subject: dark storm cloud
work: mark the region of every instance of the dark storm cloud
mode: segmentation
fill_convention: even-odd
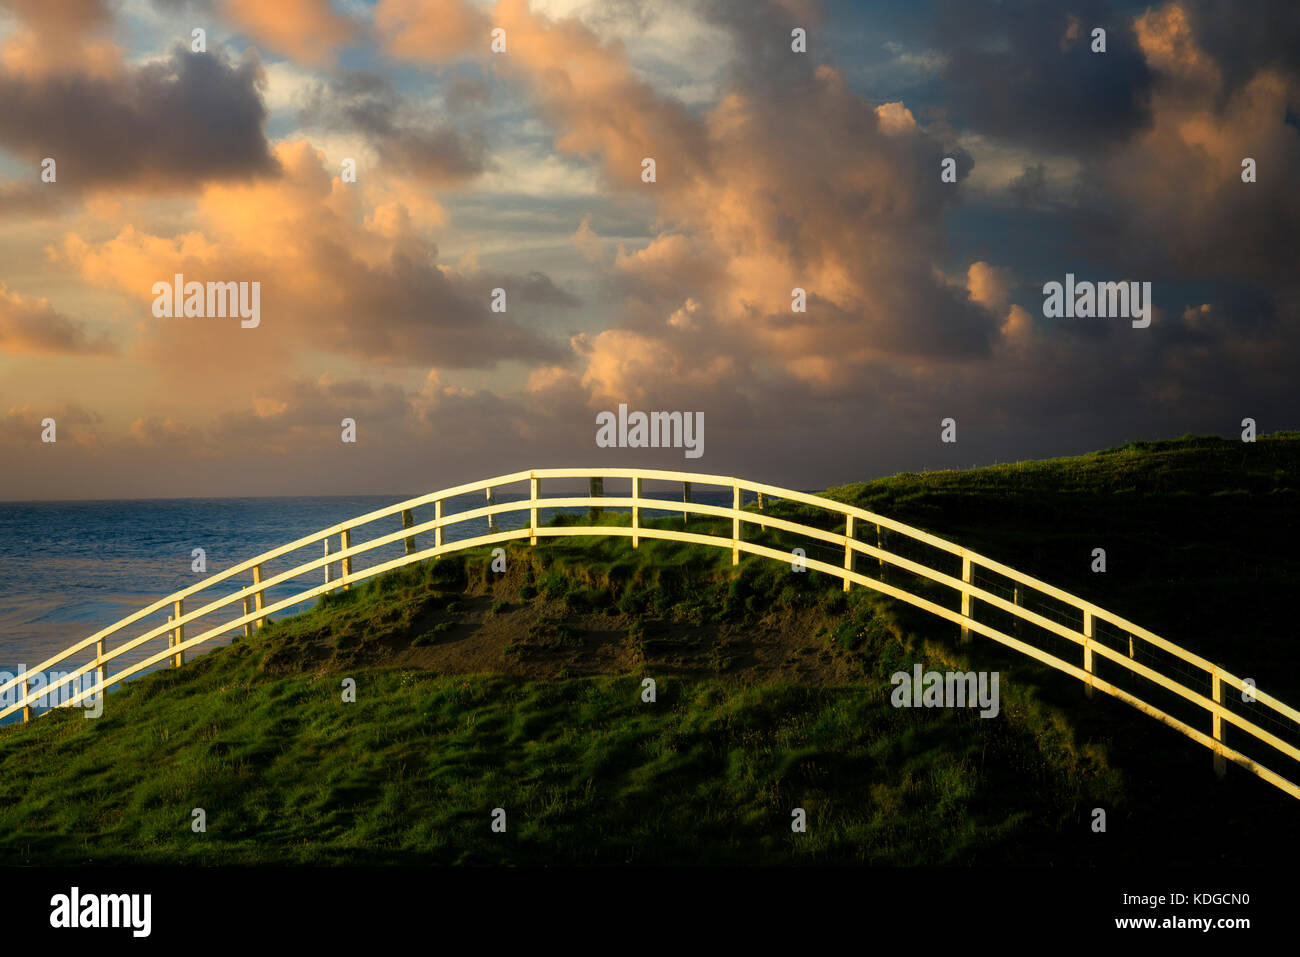
[[[192,54],[177,48],[166,61],[152,63],[110,79],[78,73],[33,78],[23,74],[0,74],[0,146],[36,165],[44,156],[57,160],[58,188],[75,191],[119,185],[154,190],[181,188],[213,180],[228,180],[275,173],[277,168],[262,130],[267,113],[259,91],[264,75],[255,55],[233,62],[218,53]]]
[[[817,65],[823,61],[816,55],[817,43],[809,41],[811,53],[797,54],[792,51],[791,31],[797,26],[813,34],[815,26],[808,16],[800,16],[770,0],[704,0],[702,14],[733,36],[738,54],[727,63],[725,75],[731,83],[787,102],[805,98],[814,84]]]
[[[1043,206],[1048,200],[1046,173],[1044,164],[1025,165],[1022,173],[1011,182],[1007,188],[1019,206],[1026,207]]]
[[[1300,75],[1300,3],[1267,0],[1224,2],[1220,0],[1186,0],[1183,4],[1193,31],[1202,47],[1215,59],[1223,73],[1225,95],[1229,95],[1260,70],[1277,69],[1291,76]]]
[[[429,183],[443,185],[464,181],[480,174],[487,168],[486,145],[482,134],[476,131],[463,132],[443,123],[404,99],[387,79],[372,73],[356,71],[339,74],[326,84],[317,84],[298,119],[304,127],[356,132],[370,139],[382,162],[399,172],[409,174]]]
[[[1129,18],[1118,14],[1103,0],[1081,0],[1068,6],[1031,0],[942,0],[936,5],[935,28],[938,43],[949,59],[943,73],[947,103],[955,110],[954,121],[960,126],[1053,153],[1092,154],[1127,139],[1149,122],[1149,95],[1152,79]],[[1091,32],[1096,26],[1106,29],[1106,53],[1091,53]]]

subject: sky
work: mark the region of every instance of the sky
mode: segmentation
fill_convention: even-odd
[[[950,0],[852,3],[835,0],[0,0],[0,500],[416,493],[533,467],[635,466],[714,473],[808,490],[896,473],[1041,458],[1190,433],[1239,436],[1246,417],[1263,433],[1300,427],[1295,382],[1300,346],[1296,232],[1300,217],[1300,5],[1291,2]],[[703,415],[703,451],[598,446],[597,416],[619,408]],[[1045,283],[1078,281],[1151,283],[1151,322],[1045,315]],[[156,284],[184,281],[259,284],[257,325],[222,315],[160,315]]]

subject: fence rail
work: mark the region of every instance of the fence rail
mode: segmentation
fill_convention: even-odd
[[[756,540],[780,531],[843,553],[833,562],[802,556],[802,565],[842,580],[845,592],[854,584],[873,589],[959,625],[965,638],[978,633],[1082,681],[1087,689],[1106,692],[1174,728],[1213,752],[1219,773],[1230,760],[1300,800],[1300,712],[1217,665],[1105,609],[952,542],[881,515],[819,496],[729,477],[673,471],[611,468],[555,469],[518,472],[438,491],[361,515],[263,553],[157,601],[86,638],[0,686],[0,702],[16,695],[17,700],[0,711],[0,720],[20,710],[28,721],[36,704],[54,694],[71,707],[164,661],[181,668],[188,651],[241,630],[248,636],[274,613],[405,565],[457,551],[523,539],[535,545],[539,537],[608,536],[669,540],[731,549],[734,565],[743,553],[789,563],[793,552]],[[630,510],[631,525],[540,525],[540,509]],[[1133,687],[1143,682],[1189,704],[1209,731],[1154,704]],[[268,589],[324,568],[324,581],[268,605]],[[817,508],[822,527],[768,513],[773,500]],[[590,480],[588,495],[542,496],[543,480]],[[405,554],[363,569],[353,569],[353,558],[400,541]],[[267,563],[313,546],[321,553],[268,578],[263,572]],[[107,642],[140,621],[170,609],[171,617],[110,649]],[[731,491],[732,507],[692,502],[692,488],[702,486]],[[31,689],[29,679],[92,649],[93,658]],[[353,541],[357,528],[393,516],[400,517],[400,527],[362,542]],[[234,618],[190,636],[186,627],[233,605],[240,611]],[[488,533],[446,542],[448,527],[486,520]],[[730,535],[688,528],[690,516],[730,520]],[[644,495],[647,481],[681,484],[681,501]],[[644,511],[681,513],[683,528],[643,524]],[[486,505],[445,514],[447,501],[471,493],[483,493]],[[108,665],[153,643],[166,645],[110,675]],[[232,580],[234,591],[200,605],[192,596]],[[527,496],[516,501],[498,501],[497,489],[526,482]],[[630,495],[603,494],[606,479],[630,480]],[[499,515],[526,512],[528,524],[503,531]],[[987,621],[990,609],[1011,618],[1013,635]],[[1288,769],[1287,777],[1242,750],[1260,747],[1271,765]],[[414,510],[433,505],[434,519],[415,523]],[[1051,648],[1051,636],[1065,640],[1074,660]],[[1247,708],[1230,708],[1228,692],[1239,692]],[[417,539],[433,534],[433,545],[420,549]],[[901,573],[922,582],[890,583]],[[1109,677],[1099,675],[1098,659],[1108,663]],[[1229,724],[1233,729],[1234,748],[1224,742]],[[757,498],[757,510],[745,507],[746,495]],[[862,557],[875,575],[857,570]],[[93,672],[92,687],[75,690]],[[1002,594],[990,589],[999,578]],[[1031,643],[1026,630],[1041,638]]]

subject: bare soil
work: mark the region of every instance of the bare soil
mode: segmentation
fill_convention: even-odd
[[[339,646],[335,635],[323,634],[293,645],[293,660],[278,659],[284,670],[336,671],[363,666],[418,668],[446,674],[493,673],[536,679],[653,672],[684,677],[732,677],[741,682],[780,681],[803,684],[841,684],[858,681],[865,675],[863,655],[833,646],[826,631],[826,618],[818,608],[782,608],[742,623],[675,620],[651,617],[634,618],[620,613],[580,612],[540,594],[526,601],[520,599],[524,572],[514,568],[488,583],[472,582],[445,607],[430,607],[415,618],[411,628],[371,641]],[[421,635],[431,644],[412,644]]]

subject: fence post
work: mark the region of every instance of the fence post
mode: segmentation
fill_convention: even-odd
[[[632,496],[634,500],[634,504],[632,510],[632,524],[633,530],[632,543],[634,548],[639,548],[639,534],[637,534],[640,527],[640,512],[639,501],[641,497],[641,478],[635,475],[632,480]]]
[[[181,599],[174,602],[174,611],[175,619],[178,623],[174,631],[174,638],[173,647],[177,647],[183,643],[184,639],[184,625],[179,623],[183,615],[184,601]],[[184,655],[183,651],[178,651],[173,658],[173,667],[178,668],[183,664],[183,659]]]
[[[29,691],[28,674],[25,664],[20,686],[21,700],[23,701],[22,718],[23,722],[25,723],[31,720],[31,709],[30,705],[27,701]]]
[[[412,510],[404,509],[401,513],[402,527],[405,529],[412,527],[414,523]],[[405,550],[405,555],[413,554],[416,550],[416,540],[414,536],[404,538]]]
[[[245,617],[252,613],[252,598],[246,595],[243,599],[243,611]],[[251,637],[254,625],[252,621],[246,621],[244,625],[244,637]]]
[[[106,693],[105,681],[106,677],[106,669],[104,665],[104,639],[100,638],[96,644],[96,669],[97,681],[100,695]]]
[[[539,512],[536,503],[540,497],[541,491],[540,479],[536,477],[530,477],[530,497],[533,503],[530,513],[530,545],[537,545],[537,531],[539,524]]]
[[[963,583],[961,613],[966,618],[972,618],[972,597],[970,593],[970,586],[972,582],[972,564],[969,558],[963,552],[962,559],[962,579]],[[961,642],[968,642],[972,639],[969,627],[963,623],[961,630]]]
[[[1089,675],[1085,687],[1085,696],[1092,698],[1094,690],[1092,683],[1093,669],[1093,659],[1091,645],[1094,629],[1093,617],[1090,610],[1084,609],[1083,613],[1084,655],[1084,670]]]
[[[1019,582],[1013,582],[1013,604],[1018,607],[1020,606],[1020,598],[1021,592]],[[1014,635],[1017,639],[1022,637],[1022,628],[1020,615],[1016,614],[1014,617]]]
[[[732,541],[733,547],[733,566],[739,564],[739,543],[741,536],[740,520],[739,516],[733,516],[733,537]],[[733,482],[733,509],[737,511],[741,508],[741,490],[738,482]]]
[[[255,607],[257,612],[262,612],[265,604],[264,597],[264,589],[259,589],[255,593]],[[262,566],[259,564],[253,567],[254,585],[260,585],[262,581]],[[265,624],[266,618],[260,615],[256,620],[256,627],[259,631]]]
[[[1222,704],[1222,688],[1220,678],[1216,668],[1212,673],[1212,698],[1216,704]],[[1222,778],[1226,775],[1227,765],[1225,756],[1216,750],[1214,754],[1214,771],[1217,777]],[[1224,739],[1221,716],[1216,711],[1213,715],[1213,737],[1216,742],[1222,743]]]
[[[883,552],[883,544],[881,526],[877,524],[875,525],[876,535],[876,548]],[[878,560],[878,567],[880,580],[884,582],[885,574],[885,562],[882,556]]]
[[[341,575],[344,590],[349,590],[350,586],[349,579],[352,572],[352,560],[350,556],[342,558],[340,565]],[[351,546],[351,536],[350,529],[343,529],[340,534],[340,552],[346,552]]]
[[[496,504],[495,490],[493,486],[485,489],[485,501],[489,507]],[[497,532],[499,528],[496,514],[488,514],[488,528],[489,534]]]
[[[332,579],[330,574],[332,574],[331,563],[326,562],[324,566],[324,574],[325,584],[330,584]],[[328,536],[323,540],[324,546],[324,557],[328,558],[331,554],[330,549],[330,542]]]
[[[853,553],[851,544],[854,538],[854,516],[850,514],[846,516],[845,546],[844,567],[846,571],[853,571]],[[843,581],[843,592],[849,592],[851,583],[849,578],[846,574]]]
[[[765,496],[763,492],[759,491],[757,494],[757,510],[760,515],[765,514],[766,504]],[[761,529],[766,529],[766,524],[761,522],[759,524]]]
[[[692,501],[692,490],[690,481],[685,481],[683,484],[683,502],[689,505]],[[685,529],[689,522],[689,511],[683,510],[683,528]]]
[[[603,477],[591,477],[589,480],[589,497],[594,498],[603,497]],[[599,517],[604,513],[601,507],[592,504],[589,509],[589,519],[595,519]]]
[[[444,530],[441,523],[444,513],[443,499],[439,499],[435,501],[435,519],[438,523],[435,528],[435,546],[440,549],[444,543]]]

